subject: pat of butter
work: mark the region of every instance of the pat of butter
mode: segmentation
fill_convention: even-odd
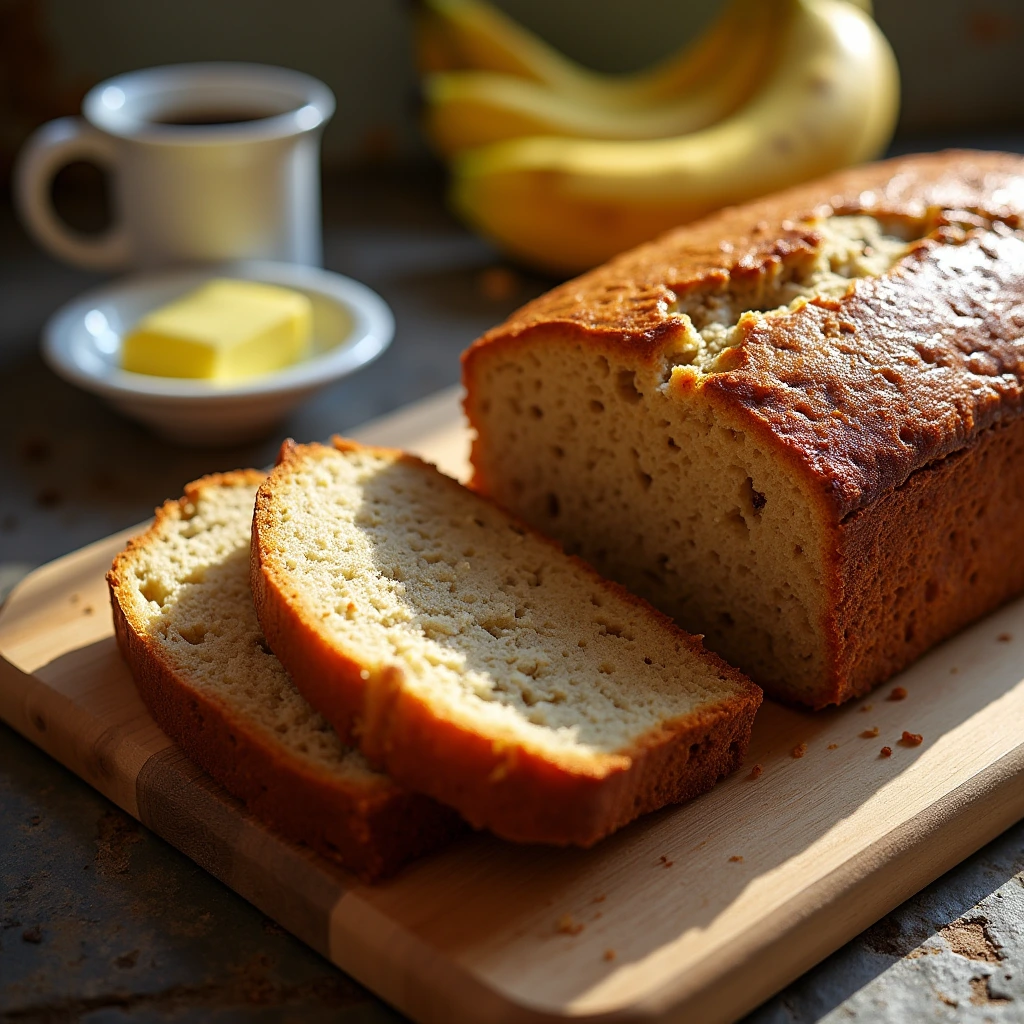
[[[290,289],[256,282],[230,279],[216,279],[143,317],[123,342],[122,368],[136,373],[181,378],[205,378],[218,381],[233,381],[278,370],[297,361],[306,354],[311,332],[312,312],[309,297]]]

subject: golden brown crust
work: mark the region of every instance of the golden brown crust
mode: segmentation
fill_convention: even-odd
[[[817,243],[817,235],[800,221],[809,216],[865,212],[884,217],[925,220],[931,232],[889,276],[859,280],[846,298],[813,303],[784,319],[761,318],[732,353],[729,368],[705,378],[700,386],[769,437],[782,456],[796,463],[818,490],[836,522],[904,482],[915,470],[968,444],[995,421],[1020,414],[1024,399],[1021,293],[1024,288],[1024,238],[1019,231],[1024,211],[1024,157],[995,153],[951,152],[904,158],[849,170],[742,207],[730,208],[630,252],[532,302],[476,342],[464,355],[464,379],[471,397],[476,360],[493,346],[506,346],[545,332],[629,351],[632,359],[663,360],[683,327],[672,305],[681,294],[725,280],[755,277]],[[476,427],[471,400],[466,410]]]
[[[314,770],[282,746],[273,745],[242,715],[181,677],[132,612],[125,587],[135,553],[160,537],[168,520],[177,520],[207,487],[256,485],[266,477],[261,471],[243,470],[205,477],[186,486],[184,497],[157,508],[155,522],[116,557],[107,576],[117,643],[132,672],[139,693],[157,724],[188,756],[260,818],[294,840],[303,842],[370,881],[391,875],[410,859],[439,847],[463,827],[453,812],[415,794],[400,789],[384,777],[363,783]]]
[[[835,600],[828,626],[833,668],[828,691],[818,698],[819,707],[861,695],[908,665],[933,646],[1024,590],[1024,546],[1016,540],[1024,514],[1024,421],[1023,417],[988,428],[968,447],[913,474],[905,484],[849,518],[840,528],[833,566]]]
[[[253,532],[252,584],[257,613],[269,641],[307,699],[345,736],[353,736],[369,760],[380,765],[397,781],[454,807],[471,823],[513,840],[588,846],[645,812],[697,795],[742,763],[761,690],[640,599],[598,576],[588,565],[576,563],[600,585],[646,610],[656,622],[676,633],[691,651],[698,652],[739,689],[734,697],[678,721],[665,722],[625,756],[596,757],[592,771],[565,765],[518,747],[496,745],[489,739],[445,720],[403,687],[399,666],[365,667],[336,647],[316,621],[305,615],[291,582],[278,574],[267,558],[274,519],[270,513],[275,475],[322,446],[284,445],[279,466],[258,493]],[[387,449],[370,449],[437,472],[433,467],[410,455]],[[336,437],[333,444],[343,452],[364,447]],[[523,523],[523,531],[540,536]]]

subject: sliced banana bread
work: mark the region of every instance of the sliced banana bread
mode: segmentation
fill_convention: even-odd
[[[398,782],[451,805],[472,823],[514,840],[589,845],[645,812],[694,796],[740,765],[761,694],[756,687],[661,615],[498,508],[414,457],[336,439],[333,446],[287,444],[257,498],[253,534],[252,588],[259,620],[271,645],[307,699]]]
[[[1016,543],[1024,502],[1024,157],[957,152],[914,156],[858,168],[690,224],[551,291],[478,340],[463,357],[466,411],[475,433],[473,485],[668,614],[777,697],[819,707],[864,693],[957,630],[1024,589],[1024,544]]]
[[[388,875],[412,857],[438,846],[461,827],[456,815],[427,798],[404,791],[385,776],[372,770],[359,752],[343,745],[326,721],[303,699],[265,643],[257,622],[249,588],[249,547],[254,498],[263,473],[240,471],[190,483],[183,498],[163,504],[152,526],[118,555],[108,576],[117,641],[131,668],[141,696],[157,723],[190,757],[261,818],[369,879]]]

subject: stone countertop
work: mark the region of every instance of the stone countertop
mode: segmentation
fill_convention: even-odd
[[[504,266],[486,244],[472,237],[443,211],[434,173],[388,172],[330,178],[325,187],[325,265],[366,282],[389,301],[398,320],[395,342],[377,363],[317,395],[284,425],[278,437],[236,448],[190,449],[170,446],[51,375],[36,353],[39,328],[50,311],[102,279],[60,266],[32,247],[4,206],[0,220],[0,480],[0,598],[29,569],[148,517],[154,506],[202,473],[272,462],[280,435],[311,441],[345,430],[457,382],[459,354],[468,342],[552,282]],[[183,1022],[243,1020],[347,1021],[374,1024],[404,1019],[5,726],[0,727],[0,1018],[14,1021]],[[796,981],[749,1017],[758,1024],[847,1020],[1024,1022],[1024,822],[1013,828]],[[1024,139],[995,139],[1000,147],[1024,150]]]

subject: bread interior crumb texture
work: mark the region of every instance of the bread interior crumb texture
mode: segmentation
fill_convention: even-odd
[[[690,646],[693,642],[652,615],[651,609],[611,589],[587,570],[489,503],[428,467],[380,451],[312,448],[275,481],[268,529],[260,539],[271,546],[265,557],[293,578],[304,610],[339,647],[373,673],[392,665],[402,669],[406,691],[426,702],[438,717],[498,741],[514,742],[563,763],[593,763],[593,754],[627,753],[638,737],[742,688]]]
[[[630,352],[559,336],[555,325],[523,344],[484,347],[476,364],[469,402],[482,439],[473,452],[481,485],[498,501],[676,619],[684,628],[704,635],[707,645],[760,682],[797,699],[819,687],[828,656],[824,645],[825,535],[814,511],[817,503],[802,481],[744,429],[704,403],[697,392],[672,388],[673,376],[716,373],[722,353],[742,340],[741,321],[750,316],[784,316],[813,297],[842,295],[855,278],[886,273],[905,252],[921,226],[908,222],[886,223],[861,215],[823,219],[813,224],[822,241],[815,250],[769,266],[752,280],[723,280],[679,296],[674,311],[683,316],[684,338],[663,364]]]
[[[309,770],[344,777],[361,784],[391,786],[390,780],[369,768],[361,754],[342,743],[323,717],[313,710],[295,688],[280,662],[269,650],[257,622],[249,584],[251,522],[258,479],[236,486],[201,485],[189,503],[173,507],[159,541],[145,545],[133,560],[134,572],[128,579],[134,613],[168,665],[229,710],[231,716],[262,733],[266,741],[282,747]]]

